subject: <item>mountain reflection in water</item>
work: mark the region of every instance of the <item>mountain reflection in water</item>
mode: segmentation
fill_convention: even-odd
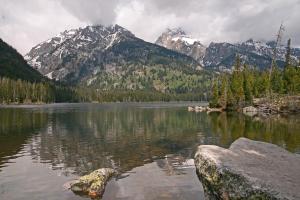
[[[53,179],[53,183],[57,184],[58,178],[50,174],[54,171],[59,178],[59,183],[90,172],[96,169],[104,167],[112,167],[123,173],[123,178],[117,179],[110,183],[105,196],[117,194],[122,184],[128,185],[133,184],[129,181],[141,181],[143,174],[151,173],[145,170],[151,170],[165,174],[160,178],[167,180],[169,176],[181,177],[177,185],[182,185],[183,188],[194,188],[185,193],[185,197],[179,197],[170,191],[170,196],[184,199],[190,195],[195,196],[197,192],[202,191],[193,170],[193,154],[198,144],[215,144],[227,148],[235,139],[242,137],[269,142],[279,145],[293,152],[300,152],[300,116],[276,117],[268,119],[254,118],[235,113],[210,113],[212,114],[187,112],[186,108],[187,104],[181,103],[167,103],[131,104],[58,104],[39,106],[28,106],[0,108],[0,196],[18,199],[13,188],[7,189],[8,182],[13,185],[17,180],[19,184],[26,184],[38,178],[42,181]],[[48,191],[49,195],[55,193],[63,199],[72,199],[81,198],[69,193],[64,197],[65,191],[58,190],[59,186],[51,188],[49,180]],[[43,192],[45,188],[38,187],[29,194],[18,190],[23,199],[38,199],[33,195],[38,192]],[[41,169],[46,166],[50,169],[49,175],[45,174],[41,177],[37,177],[36,168]],[[26,172],[18,177],[13,176],[15,171],[27,165]],[[130,195],[138,195],[136,190],[120,195]],[[170,182],[176,183],[172,178],[160,188],[167,187]],[[43,199],[55,199],[55,195],[50,196]],[[151,193],[151,188],[143,193]],[[193,181],[188,177],[194,177]],[[155,186],[158,191],[159,186]]]

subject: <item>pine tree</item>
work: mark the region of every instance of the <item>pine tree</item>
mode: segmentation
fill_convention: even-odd
[[[291,55],[291,39],[288,39],[286,50],[286,54],[285,67],[288,67],[291,63],[290,64],[291,58],[290,59]]]
[[[272,92],[279,93],[277,94],[282,94],[284,91],[284,86],[282,77],[282,73],[279,70],[277,66],[276,65],[273,69],[271,76],[271,88]]]
[[[219,107],[219,102],[218,104],[219,98],[219,92],[218,79],[216,78],[214,78],[213,82],[212,91],[212,95],[211,100],[209,104],[210,107],[213,108]]]
[[[227,102],[226,109],[232,109],[234,107],[235,103],[232,91],[230,87],[228,87],[227,94]]]
[[[291,50],[290,49],[291,43],[291,39],[289,39],[288,42],[287,46],[286,61],[286,65],[283,74],[283,78],[285,93],[290,94],[295,94],[298,90],[299,81],[298,77],[299,75],[299,71],[297,68],[297,66],[292,66],[292,64],[290,62],[290,54]]]
[[[300,71],[295,68],[297,67],[291,66],[289,64],[289,66],[285,68],[284,73],[284,79],[285,93],[290,94],[290,95],[295,94],[296,91],[298,91],[297,82],[298,82],[297,73],[298,75],[297,71]]]
[[[235,65],[235,69],[236,71],[240,71],[241,69],[241,60],[240,62],[241,58],[240,60],[240,55],[237,54],[236,56]]]
[[[238,106],[241,107],[244,102],[245,96],[244,97],[243,82],[243,75],[241,71],[241,67],[240,58],[241,57],[237,56],[235,65],[235,69],[232,75],[231,84],[231,88],[233,95],[235,101]]]
[[[221,86],[220,90],[219,105],[224,109],[226,109],[227,105],[228,87],[228,79],[226,75],[223,75],[221,78]]]
[[[252,104],[253,100],[252,91],[253,80],[253,76],[249,69],[248,69],[247,65],[244,65],[243,76],[243,88],[245,96],[245,102],[248,104]]]

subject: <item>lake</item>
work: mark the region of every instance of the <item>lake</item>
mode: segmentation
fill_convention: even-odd
[[[21,106],[10,106],[0,108],[0,199],[19,200],[74,200],[87,199],[87,197],[78,196],[65,189],[64,184],[69,181],[99,168],[106,167],[114,168],[121,172],[121,175],[111,180],[107,186],[103,199],[137,200],[168,199],[204,199],[203,189],[195,173],[195,169],[193,165],[193,155],[198,145],[203,144],[213,144],[228,148],[232,142],[240,137],[244,137],[276,144],[292,152],[300,153],[300,115],[266,118],[250,117],[235,113],[196,113],[187,111],[187,106],[196,103],[109,103],[107,104],[60,104]]]

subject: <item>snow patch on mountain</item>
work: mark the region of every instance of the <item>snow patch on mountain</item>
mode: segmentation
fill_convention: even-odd
[[[53,73],[54,71],[51,72],[45,75],[47,77],[50,79],[53,79]]]
[[[179,40],[181,40],[185,42],[189,45],[193,45],[195,42],[199,41],[199,40],[191,38],[187,36],[182,36],[180,37],[176,37],[171,39],[176,42]]]
[[[97,77],[93,77],[87,80],[87,86],[90,86],[93,82],[97,80]]]
[[[29,61],[28,60],[28,64],[32,66],[32,67],[36,69],[40,69],[41,67],[41,62],[40,61],[36,61],[40,58],[37,56],[35,57]],[[30,56],[25,56],[25,58],[30,58]]]

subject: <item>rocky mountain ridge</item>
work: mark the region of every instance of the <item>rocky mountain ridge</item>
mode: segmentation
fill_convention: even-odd
[[[180,27],[175,29],[168,29],[157,39],[156,44],[160,45],[165,47],[190,56],[194,58],[200,64],[205,67],[212,68],[219,70],[230,70],[234,64],[236,55],[239,54],[241,57],[243,62],[256,67],[263,69],[268,68],[271,64],[272,57],[274,49],[275,43],[274,41],[265,42],[261,41],[257,41],[250,39],[244,42],[237,43],[217,42],[219,43],[211,42],[208,47],[204,47],[199,40],[187,35]],[[281,45],[277,50],[277,63],[281,68],[284,64],[286,49],[284,45]],[[291,54],[293,62],[297,62],[300,56],[300,48],[291,48]]]

